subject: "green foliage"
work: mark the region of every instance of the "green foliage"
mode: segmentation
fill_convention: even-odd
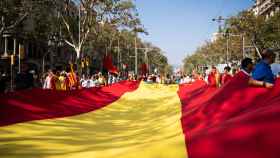
[[[168,60],[159,48],[149,43],[143,42],[137,35],[137,33],[147,33],[140,20],[134,1],[130,0],[62,0],[11,0],[2,0],[0,3],[0,17],[4,17],[4,23],[0,20],[0,35],[7,27],[16,23],[11,29],[21,34],[24,38],[34,42],[42,51],[47,51],[48,47],[48,40],[54,40],[59,41],[64,43],[64,48],[80,54],[96,59],[94,67],[102,67],[102,59],[106,52],[113,55],[114,63],[120,65],[117,61],[119,57],[117,46],[119,45],[122,63],[130,64],[130,69],[134,71],[134,59],[130,56],[134,56],[135,48],[135,37],[137,41],[137,48],[150,48],[152,51],[148,53],[149,64],[151,68],[156,68],[162,73],[169,72],[173,69],[168,65]],[[143,49],[138,49],[139,65],[146,62]],[[79,29],[79,6],[81,6],[80,25],[80,32]],[[81,36],[81,42],[79,42],[79,31]],[[18,19],[22,20],[17,24]]]
[[[0,34],[1,36],[4,31],[12,32],[11,31],[15,32],[15,30],[19,29],[20,25],[27,16],[33,6],[33,1],[31,0],[1,0],[0,3]]]
[[[229,33],[228,39],[229,41],[229,61],[237,61],[242,59],[243,55],[243,43],[242,36],[244,36],[246,46],[253,46],[253,41],[260,50],[267,48],[280,49],[280,13],[276,14],[272,17],[266,20],[263,16],[255,16],[253,12],[247,11],[242,11],[238,15],[230,17],[226,22],[226,29],[224,29],[224,34],[219,37],[216,41],[208,42],[205,43],[200,47],[191,55],[187,56],[184,60],[184,65],[186,72],[191,72],[191,70],[198,67],[198,65],[214,65],[226,62],[226,47],[227,39],[226,32]],[[252,53],[255,55],[255,52]]]

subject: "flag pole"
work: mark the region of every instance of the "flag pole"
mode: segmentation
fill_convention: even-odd
[[[11,63],[10,68],[11,68],[10,71],[11,80],[10,83],[11,88],[11,92],[13,92],[13,71],[14,59],[14,55],[9,56],[11,57],[10,65]]]

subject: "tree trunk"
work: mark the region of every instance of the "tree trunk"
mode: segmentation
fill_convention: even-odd
[[[79,48],[75,48],[76,56],[75,65],[76,63],[76,70],[78,74],[76,74],[80,76],[82,71],[80,64],[80,55],[81,53]]]

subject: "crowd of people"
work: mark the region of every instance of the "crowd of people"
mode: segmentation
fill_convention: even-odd
[[[13,83],[11,83],[11,76],[4,72],[0,72],[0,93],[11,91],[11,86],[14,91],[16,90],[20,90],[36,88],[40,88],[48,90],[66,91],[71,90],[86,88],[99,87],[109,85],[120,81],[128,78],[121,77],[120,74],[112,73],[104,73],[98,72],[91,75],[86,75],[84,74],[79,76],[77,71],[73,70],[73,64],[64,70],[60,69],[49,69],[46,73],[38,74],[35,70],[31,69],[24,63],[21,68],[22,68],[21,72],[16,74],[14,77]],[[129,77],[130,81],[134,77]]]
[[[226,66],[223,71],[224,72],[219,72],[217,68],[213,65],[211,69],[206,68],[205,72],[201,73],[197,73],[194,69],[191,74],[187,75],[186,74],[174,75],[166,74],[168,75],[161,75],[155,74],[138,76],[134,74],[130,74],[122,75],[115,73],[107,73],[103,74],[99,72],[92,75],[86,75],[78,76],[76,71],[73,70],[73,65],[66,69],[61,71],[57,70],[48,70],[47,74],[39,75],[33,70],[28,69],[26,66],[22,67],[22,71],[16,75],[13,84],[14,88],[17,90],[34,88],[35,87],[39,88],[63,91],[104,86],[112,84],[118,82],[122,80],[142,80],[148,83],[169,84],[189,84],[194,82],[197,80],[204,80],[209,86],[220,87],[228,82],[232,79],[234,75],[238,73],[242,73],[250,77],[249,83],[248,84],[252,86],[271,88],[275,83],[276,76],[272,72],[271,66],[275,61],[276,54],[270,49],[265,49],[262,53],[262,58],[255,66],[252,59],[248,58],[243,59],[241,63],[240,68],[231,68],[230,66]],[[0,72],[0,92],[4,92],[7,91],[7,84],[9,84],[10,80],[9,76],[4,72]]]
[[[173,84],[180,84],[178,83],[182,82],[180,77],[179,79],[178,76],[168,74],[166,75],[162,75],[153,74],[149,75],[142,75],[142,76],[140,80],[142,80],[147,83],[152,84],[150,83],[164,84],[168,84],[166,85]]]
[[[264,87],[268,88],[272,88],[274,86],[276,79],[277,76],[274,74],[273,73],[270,65],[274,63],[275,61],[276,55],[272,50],[268,49],[265,49],[262,54],[262,58],[255,66],[250,58],[244,59],[242,62],[242,69],[245,74],[249,76],[250,76],[249,84],[253,86]]]
[[[240,68],[231,70],[231,67],[227,66],[224,68],[224,72],[223,73],[219,73],[219,72],[215,66],[212,66],[212,68],[205,79],[205,80],[210,86],[219,87],[220,87],[228,82],[232,79],[234,75],[238,73],[242,73],[250,77],[248,85],[253,86],[271,88],[274,86],[277,75],[273,74],[272,70],[270,65],[274,63],[275,61],[276,55],[273,51],[269,49],[265,49],[262,53],[262,60],[258,61],[256,65],[254,64],[252,59],[248,58],[246,58],[242,60]]]
[[[29,68],[25,65],[22,65],[21,69],[22,69],[20,73],[14,74],[13,74],[14,76],[11,75],[11,73],[8,73],[4,71],[0,72],[0,93],[11,91],[11,89],[15,90],[19,90],[28,89],[35,87],[39,87],[40,86],[39,81],[39,75],[33,70],[27,69]],[[13,78],[13,80],[10,79]],[[11,88],[12,87],[14,88]]]
[[[118,82],[122,80],[122,79],[119,74],[113,73],[107,73],[104,75],[100,72],[97,73],[92,75],[86,75],[84,74],[80,76],[76,74],[78,73],[72,70],[68,71],[57,71],[49,70],[45,77],[44,76],[43,85],[43,89],[48,89],[62,91],[74,90],[78,89],[87,88],[100,87],[113,84]]]
[[[251,86],[263,87],[267,88],[271,88],[274,86],[277,75],[273,74],[271,66],[275,61],[276,55],[273,50],[269,49],[265,49],[262,53],[262,58],[255,65],[252,59],[248,58],[242,59],[240,67],[231,68],[229,65],[223,68],[223,72],[219,72],[219,70],[214,66],[211,67],[211,69],[206,68],[206,69],[203,73],[199,73],[194,69],[191,74],[187,75],[186,74],[172,75],[173,76],[168,75],[164,76],[158,75],[153,74],[146,77],[145,75],[142,79],[148,83],[171,84],[190,84],[198,80],[202,80],[206,82],[210,86],[216,87],[220,87],[226,84],[231,81],[234,76],[238,73],[242,73],[250,77],[248,84]]]
[[[109,73],[105,76],[100,73],[89,76],[83,75],[80,79],[73,71],[67,72],[60,72],[56,75],[50,71],[44,82],[44,89],[68,90],[80,88],[87,88],[103,86],[110,84],[116,83],[123,79],[134,80],[142,80],[147,83],[170,84],[190,84],[198,80],[204,80],[209,86],[220,87],[231,81],[234,75],[238,73],[243,73],[250,76],[249,85],[254,86],[260,86],[268,88],[272,88],[275,81],[276,76],[273,75],[270,65],[275,62],[275,54],[271,49],[267,49],[263,51],[262,56],[263,57],[255,66],[253,63],[253,59],[248,58],[243,59],[239,68],[232,68],[229,66],[224,67],[223,72],[219,72],[219,70],[213,65],[210,70],[207,67],[204,73],[199,73],[194,69],[191,74],[187,75],[186,74],[174,75],[167,74],[167,75],[152,74],[148,75],[148,74],[137,77],[138,76],[134,74],[130,74],[125,78],[121,78],[120,75],[116,74]],[[49,79],[53,77],[53,80]]]

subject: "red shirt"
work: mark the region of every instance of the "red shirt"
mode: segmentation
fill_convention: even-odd
[[[208,82],[210,86],[217,86],[216,83],[217,85],[216,77],[217,73],[211,72],[208,76]]]
[[[223,74],[222,77],[221,81],[222,85],[226,84],[228,82],[232,79],[232,76],[229,74]]]
[[[56,87],[56,83],[58,80],[58,78],[55,74],[53,77],[52,75],[51,82],[51,89],[53,90],[57,90]]]

